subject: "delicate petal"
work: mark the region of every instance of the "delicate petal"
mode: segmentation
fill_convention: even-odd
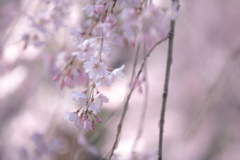
[[[103,104],[104,103],[108,103],[109,101],[109,99],[104,95],[100,93],[99,92],[96,96],[95,94],[94,101],[99,108],[101,108]]]
[[[89,130],[89,129],[93,129],[92,126],[92,121],[91,121],[88,119],[87,118],[84,122],[83,127],[84,129]]]
[[[78,114],[75,112],[65,112],[64,114],[64,118],[65,120],[69,120],[73,122],[78,119]]]
[[[113,80],[114,82],[115,78],[119,79],[123,79],[124,77],[124,73],[121,71],[124,69],[125,65],[122,65],[121,67],[113,70],[111,74],[113,76]]]
[[[97,112],[100,112],[97,106],[93,103],[91,103],[88,108],[88,110],[92,111],[94,115],[95,114],[96,116]]]
[[[96,115],[93,117],[95,117],[97,122],[100,123],[102,123],[102,119]]]

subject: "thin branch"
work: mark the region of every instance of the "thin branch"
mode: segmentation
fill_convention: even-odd
[[[140,47],[140,43],[137,44],[137,49],[135,54],[133,66],[132,75],[130,82],[130,85],[132,85],[134,76],[135,76],[137,62],[138,60],[139,51]]]
[[[121,132],[122,124],[126,114],[126,112],[128,108],[128,104],[132,93],[135,87],[136,83],[137,80],[142,72],[144,66],[147,59],[151,54],[155,47],[165,40],[166,39],[158,41],[156,44],[153,45],[153,46],[146,55],[145,55],[143,60],[142,61],[141,66],[135,78],[133,85],[130,90],[127,97],[125,102],[124,105],[123,110],[120,121],[118,125],[116,137],[114,144],[111,150],[111,154],[110,155],[109,160],[111,160],[112,157],[115,149],[117,145],[119,140],[119,136]]]
[[[132,155],[134,152],[134,150],[142,134],[145,118],[147,106],[148,104],[148,95],[149,89],[147,75],[147,61],[144,68],[144,83],[145,81],[144,85],[145,83],[144,103],[143,109],[141,114],[139,122],[140,122],[139,125],[137,135],[134,141],[132,149]],[[144,48],[144,53],[146,52],[145,49],[145,45]]]
[[[173,42],[174,38],[174,33],[175,21],[172,20],[170,24],[169,38],[168,45],[168,51],[167,60],[165,76],[165,80],[164,85],[162,105],[160,118],[159,125],[160,123],[159,132],[159,143],[158,160],[162,160],[162,152],[163,138],[164,122],[166,106],[168,93],[168,88],[170,75],[170,71],[172,62]],[[173,4],[176,2],[178,3],[178,0],[172,0]]]
[[[203,117],[206,112],[209,108],[209,104],[222,90],[227,83],[227,82],[235,67],[237,63],[237,60],[240,54],[240,49],[238,49],[230,55],[227,61],[223,67],[215,81],[210,87],[208,90],[208,93],[204,99],[204,100],[200,105],[198,108],[200,108],[194,116],[194,119],[190,121],[189,127],[188,125],[185,135],[186,133],[186,138],[190,138],[189,137],[194,135],[197,129],[204,117]]]
[[[101,44],[99,53],[100,61],[102,60],[102,56],[103,48],[103,28],[102,26],[101,39]]]

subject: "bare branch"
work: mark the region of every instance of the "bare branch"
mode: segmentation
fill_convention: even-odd
[[[159,147],[158,156],[158,160],[162,160],[162,151],[163,139],[164,123],[165,113],[167,100],[168,92],[168,88],[170,76],[170,72],[172,61],[173,43],[174,37],[174,33],[175,21],[172,20],[170,24],[169,38],[168,43],[168,51],[167,60],[165,76],[165,80],[164,85],[162,105],[160,117],[159,125]],[[172,0],[173,4],[176,2],[178,3],[178,0]]]
[[[135,78],[133,85],[130,90],[127,96],[126,100],[124,104],[123,110],[120,121],[118,125],[116,137],[114,144],[112,148],[111,153],[109,159],[110,160],[112,157],[115,149],[117,145],[119,140],[119,136],[121,132],[122,124],[126,114],[126,112],[128,108],[128,104],[131,96],[136,84],[136,82],[142,72],[144,66],[147,59],[151,54],[153,50],[154,50],[156,46],[162,43],[165,39],[161,40],[154,44],[153,46],[149,51],[144,57],[142,61],[141,66]]]

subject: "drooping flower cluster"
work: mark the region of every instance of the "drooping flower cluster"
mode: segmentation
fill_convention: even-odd
[[[98,91],[98,88],[103,84],[109,87],[111,86],[111,85],[115,80],[116,79],[120,79],[124,78],[124,75],[122,71],[124,69],[124,65],[120,68],[115,69],[111,71],[106,69],[106,67],[105,63],[99,60],[92,56],[90,59],[90,61],[84,62],[83,66],[85,70],[86,74],[87,72],[89,76],[89,78],[92,82],[92,84],[89,88],[89,89],[83,92],[78,92],[74,91],[72,95],[72,100],[76,102],[76,103],[79,108],[77,111],[73,112],[69,112],[65,113],[65,119],[67,119],[73,122],[75,126],[79,128],[83,128],[88,130],[91,129],[95,129],[95,125],[94,118],[98,123],[102,123],[102,119],[97,115],[103,105],[103,103],[108,103],[109,99],[103,94]]]
[[[94,94],[95,86],[93,85],[89,94],[89,98],[87,95],[87,91],[83,92],[85,93],[79,92],[73,92],[72,96],[72,100],[74,100],[78,106],[79,107],[80,107],[77,111],[73,112],[66,112],[65,115],[65,119],[67,119],[73,122],[74,125],[79,128],[83,128],[87,130],[92,129],[94,130],[95,128],[95,123],[94,119],[99,123],[103,122],[102,121],[102,119],[96,114],[101,111],[99,109],[102,107],[103,103],[108,103],[109,99],[105,96],[102,94],[97,92],[94,96]]]
[[[148,47],[152,46],[157,40],[162,39],[167,39],[170,26],[170,21],[177,18],[178,14],[176,11],[176,6],[171,8],[166,12],[157,7],[152,4],[151,3],[148,7],[143,10],[142,8],[131,8],[133,7],[126,8],[122,11],[120,15],[120,19],[126,23],[122,23],[121,28],[124,36],[134,47],[136,40],[145,42]]]
[[[42,46],[49,37],[51,35],[56,31],[57,31],[59,27],[65,27],[64,20],[65,19],[66,19],[69,14],[69,8],[71,4],[69,0],[40,0],[39,5],[39,6],[43,6],[42,7],[38,12],[33,15],[26,14],[26,16],[30,22],[31,26],[31,32],[27,32],[22,35],[22,39],[24,42],[24,49],[26,49],[29,44],[34,46],[37,47]]]
[[[87,22],[83,26],[74,28],[75,27],[70,27],[70,33],[72,36],[73,45],[76,47],[76,51],[72,52],[70,60],[57,76],[56,80],[60,80],[61,89],[63,86],[72,87],[76,85],[75,81],[81,82],[82,81],[72,74],[75,68],[83,73],[84,73],[88,83],[88,89],[83,92],[73,92],[72,98],[76,103],[79,108],[74,112],[69,112],[65,113],[65,118],[71,121],[77,128],[91,129],[95,129],[95,121],[101,124],[102,120],[98,115],[104,103],[108,103],[109,99],[99,91],[100,86],[104,85],[105,86],[110,87],[115,80],[124,78],[123,70],[125,66],[123,64],[120,68],[114,69],[107,65],[107,58],[111,51],[111,45],[125,47],[128,41],[133,46],[139,42],[143,42],[149,47],[158,40],[162,39],[164,40],[168,38],[169,24],[170,21],[178,15],[173,11],[177,9],[172,7],[169,11],[164,11],[150,3],[145,9],[143,3],[138,0],[129,1],[127,0],[96,0],[89,4],[83,8],[83,10],[89,18]],[[113,12],[116,4],[123,8],[119,13]],[[78,66],[74,65],[77,60]],[[71,79],[71,84],[67,81]]]

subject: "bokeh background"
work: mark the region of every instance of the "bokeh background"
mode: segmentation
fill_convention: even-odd
[[[103,123],[97,126],[95,131],[79,131],[69,122],[64,120],[64,112],[73,111],[77,108],[71,100],[71,92],[76,90],[81,91],[84,87],[77,87],[73,89],[60,89],[58,83],[51,81],[55,74],[51,69],[54,62],[54,55],[62,51],[63,44],[67,53],[73,51],[73,46],[67,28],[61,29],[52,38],[46,48],[41,48],[30,47],[26,50],[22,50],[23,44],[19,39],[22,32],[28,29],[24,13],[33,13],[38,6],[38,1],[22,0],[0,0],[0,132],[0,160],[24,160],[33,159],[50,160],[54,159],[61,160],[68,160],[72,158],[77,160],[101,159],[107,156],[113,144],[115,137],[123,103],[131,76],[135,48],[129,46],[125,48],[115,48],[111,56],[111,65],[115,67],[125,64],[125,79],[117,82],[110,88],[101,88],[102,92],[109,97],[110,102],[104,106],[101,112]],[[180,0],[180,15],[176,24],[174,44],[173,63],[171,73],[165,121],[163,152],[163,160],[239,160],[240,156],[240,86],[239,82],[240,76],[240,21],[239,0],[224,1],[214,0]],[[167,41],[156,48],[148,60],[146,73],[147,81],[141,84],[142,93],[136,90],[132,96],[122,130],[121,138],[115,153],[114,159],[126,160],[130,159],[151,160],[157,159],[159,129],[158,124],[160,113],[167,52]],[[74,26],[80,23],[86,18],[81,9],[89,2],[74,0],[68,24]],[[146,82],[148,86],[148,105],[144,122],[141,116],[143,108],[146,89]],[[139,124],[143,125],[143,133],[133,151],[132,147],[138,130]],[[163,1],[152,1],[157,5],[164,7],[170,6],[171,2]],[[137,62],[141,62],[142,52]]]

